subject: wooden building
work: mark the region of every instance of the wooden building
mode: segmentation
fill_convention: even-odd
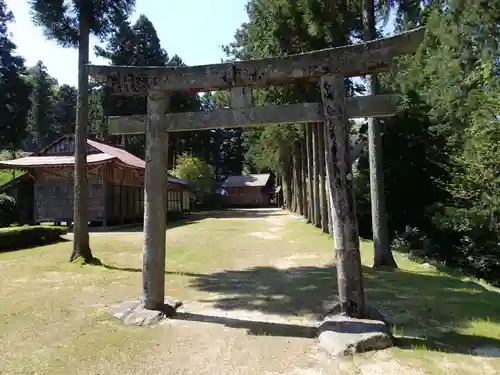
[[[224,184],[227,191],[229,205],[234,207],[257,206],[266,206],[270,204],[271,196],[273,192],[273,182],[270,174],[250,174],[252,175],[238,176],[231,176],[227,178]]]
[[[4,192],[16,198],[18,203],[20,220],[24,222],[72,222],[73,212],[74,137],[69,135],[60,138],[45,148],[29,156],[7,161],[0,161],[0,168],[7,169],[25,170],[27,173],[0,187],[0,193]],[[88,206],[89,220],[109,225],[141,221],[144,213],[144,179],[145,161],[122,149],[91,140],[87,140],[88,190]],[[186,181],[167,175],[168,194],[168,213],[181,214],[190,210],[190,202],[188,185]]]

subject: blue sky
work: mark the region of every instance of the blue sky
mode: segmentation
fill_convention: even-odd
[[[216,63],[226,56],[219,46],[231,42],[235,31],[247,18],[244,6],[247,0],[136,0],[136,10],[132,16],[132,21],[136,20],[140,14],[145,14],[152,22],[156,28],[163,46],[171,57],[175,54],[179,55],[187,65],[194,65]],[[14,14],[16,21],[10,25],[9,29],[18,48],[17,52],[26,59],[26,66],[33,66],[39,59],[46,65],[50,74],[58,79],[59,83],[76,85],[77,79],[77,50],[62,48],[52,41],[46,40],[41,29],[32,24],[28,5],[26,0],[7,0],[7,6]],[[97,58],[91,53],[91,62],[95,64],[105,64],[106,60]],[[92,48],[96,44],[97,40],[92,40]]]

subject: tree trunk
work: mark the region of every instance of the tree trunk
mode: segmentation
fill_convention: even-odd
[[[307,160],[307,175],[308,179],[307,184],[308,204],[309,208],[308,217],[308,223],[312,223],[315,215],[314,210],[313,184],[313,157],[312,134],[312,124],[306,124],[306,138]]]
[[[329,223],[328,206],[326,189],[325,172],[325,154],[324,150],[325,146],[325,134],[324,130],[325,126],[324,123],[318,123],[318,138],[319,172],[319,187],[320,193],[321,223],[322,233],[329,233]]]
[[[313,174],[314,178],[313,183],[313,195],[314,213],[313,224],[317,227],[321,227],[321,216],[320,201],[321,199],[319,194],[320,192],[319,169],[319,156],[318,133],[318,124],[312,124],[312,137],[313,159]]]
[[[369,170],[370,174],[370,185],[372,224],[374,251],[374,267],[381,267],[398,268],[391,251],[389,240],[387,223],[384,186],[384,171],[383,164],[381,124],[377,119],[371,118],[368,121]],[[374,0],[363,0],[363,15],[364,33],[365,41],[376,39],[376,25],[374,7]],[[367,76],[367,86],[370,88],[368,94],[376,95],[378,91],[378,79],[376,73],[371,76]]]
[[[291,177],[292,195],[292,200],[291,211],[294,213],[298,212],[297,211],[297,197],[296,193],[297,189],[296,184],[296,159],[295,154],[294,156],[292,151]]]
[[[301,162],[301,176],[300,180],[302,188],[303,213],[303,216],[308,219],[309,208],[308,207],[307,184],[307,153],[306,149],[307,149],[305,141],[305,135],[301,140],[300,144]],[[305,129],[304,124],[303,128],[303,132],[305,133]]]
[[[89,111],[88,94],[88,83],[87,64],[89,60],[89,24],[85,12],[81,12],[79,18],[78,65],[78,79],[77,114],[75,133],[75,148],[74,177],[74,202],[73,219],[74,223],[73,234],[73,251],[69,260],[72,261],[79,257],[83,258],[85,262],[91,262],[93,258],[89,243],[88,214],[88,189],[87,166],[87,132]]]
[[[301,152],[300,141],[298,140],[293,143],[294,166],[295,168],[295,173],[294,175],[296,180],[295,181],[297,202],[297,206],[298,208],[297,213],[300,215],[304,215],[303,196],[304,196],[303,191],[303,187],[301,179],[302,175],[302,157]]]
[[[284,171],[283,178],[284,196],[285,202],[285,206],[287,210],[292,211],[292,198],[293,200],[291,185],[291,172],[289,166],[287,166]]]
[[[284,182],[283,177],[280,173],[279,181],[280,179],[280,187],[281,187],[279,196],[280,200],[280,204],[279,207],[281,208],[285,208],[284,195]]]
[[[328,165],[325,165],[326,185],[327,202],[328,206],[328,213],[329,233],[333,238],[334,232],[334,227],[338,221],[339,220],[335,221],[334,216],[333,196],[333,192],[331,190],[329,182],[328,184],[329,178]],[[330,135],[326,132],[329,130],[325,130],[325,140],[326,138],[326,134]],[[325,149],[325,160],[329,159],[326,159],[326,155],[327,151]],[[325,144],[326,146],[326,141]]]
[[[335,230],[335,226],[338,225],[338,220],[335,219],[335,211],[333,203],[334,199],[330,184],[330,178],[332,174],[331,169],[331,160],[329,154],[332,150],[327,150],[327,147],[331,147],[331,142],[329,141],[331,138],[331,127],[329,123],[323,123],[323,136],[324,146],[323,153],[324,151],[325,171],[326,186],[325,188],[327,199],[328,215],[329,233],[333,238]]]
[[[336,259],[339,300],[342,314],[350,317],[361,318],[365,316],[365,301],[363,285],[361,262],[352,176],[352,167],[350,157],[349,124],[345,109],[344,79],[340,76],[329,75],[321,77],[321,91],[326,127],[334,128],[334,140],[328,135],[325,141],[327,143],[325,148],[329,183],[333,196],[333,204],[335,213],[334,224],[334,239]]]
[[[275,191],[274,196],[275,194],[275,203],[277,208],[280,208],[280,196],[279,192],[278,187],[281,186],[281,178],[278,172],[275,172],[276,177],[275,182]]]
[[[154,310],[162,309],[164,305],[165,287],[166,226],[166,203],[167,185],[165,173],[167,164],[168,148],[168,133],[163,131],[165,113],[170,104],[168,94],[160,92],[150,92],[147,100],[148,119],[146,127],[146,156],[144,202],[144,238],[143,257],[142,290],[141,298],[144,308]]]

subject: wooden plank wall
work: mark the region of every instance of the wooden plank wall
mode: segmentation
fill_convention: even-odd
[[[47,168],[41,168],[36,171],[36,179],[34,187],[34,199],[35,221],[64,221],[72,218],[73,206],[73,167],[61,168]],[[102,167],[90,169],[88,177],[89,189],[88,200],[89,220],[102,220],[104,217],[104,196],[102,172]]]
[[[167,206],[168,212],[175,213],[182,213],[183,211],[183,195],[181,191],[173,191],[169,190],[167,194]]]
[[[89,168],[89,193],[88,197],[89,221],[101,221],[105,219],[109,224],[141,221],[144,213],[144,181],[143,174],[135,170],[112,164]],[[34,188],[34,208],[36,221],[66,221],[72,217],[73,207],[73,167],[66,168],[41,168],[36,171],[36,180]],[[169,212],[181,213],[189,209],[186,205],[186,200],[183,196],[183,186],[175,184],[169,184],[170,188],[167,193],[168,201],[167,206]]]
[[[260,187],[244,186],[246,187],[232,187],[228,188],[228,192],[229,200],[230,204],[234,206],[259,206],[267,204],[267,202],[262,188]]]
[[[143,176],[139,171],[121,166],[116,164],[110,164],[106,169],[105,173],[107,184],[107,218],[111,223],[120,222],[140,221],[143,216],[143,204],[144,190],[143,185],[144,181]]]

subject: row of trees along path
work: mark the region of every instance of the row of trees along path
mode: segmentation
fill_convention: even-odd
[[[248,127],[275,124],[312,124],[311,141],[316,167],[313,172],[317,184],[308,192],[318,196],[319,154],[323,154],[328,191],[327,200],[331,203],[322,216],[326,222],[329,212],[335,247],[341,313],[354,317],[362,317],[365,313],[365,302],[363,288],[350,155],[349,128],[349,117],[372,117],[393,115],[396,111],[396,96],[386,95],[345,98],[344,77],[357,76],[387,71],[394,57],[414,52],[423,39],[424,29],[418,29],[392,37],[360,44],[283,57],[190,67],[135,67],[89,66],[89,74],[99,81],[105,82],[114,94],[129,96],[147,96],[148,116],[136,115],[110,118],[109,131],[115,134],[136,134],[146,131],[146,167],[144,228],[145,232],[143,264],[142,301],[146,309],[162,309],[164,302],[166,216],[156,207],[165,207],[165,182],[164,175],[169,132],[196,131],[207,129]],[[306,81],[319,81],[322,102],[261,106],[252,106],[252,88],[286,85]],[[231,108],[217,108],[207,112],[169,113],[171,93],[182,91],[210,91],[231,90]],[[297,204],[304,210],[304,182],[296,170]],[[313,220],[321,221],[321,209],[313,207]],[[321,127],[324,147],[320,148],[318,123],[326,124]]]

